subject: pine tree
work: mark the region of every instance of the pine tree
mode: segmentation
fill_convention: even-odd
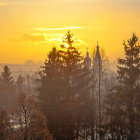
[[[140,127],[139,120],[139,115],[140,115],[138,107],[140,105],[139,103],[140,87],[139,83],[140,79],[140,47],[138,42],[138,38],[133,32],[132,38],[127,41],[127,44],[124,40],[124,51],[125,57],[123,58],[119,58],[118,60],[117,71],[118,75],[117,80],[118,80],[117,85],[112,88],[111,89],[109,93],[106,97],[105,107],[106,117],[105,115],[106,122],[104,126],[105,130],[106,130],[106,134],[111,136],[110,138],[115,140],[122,139],[135,140],[139,139],[139,125]]]
[[[136,139],[135,135],[136,131],[136,123],[137,123],[135,118],[136,118],[135,114],[135,110],[136,94],[138,94],[136,90],[139,85],[140,75],[140,46],[138,43],[138,38],[133,32],[132,38],[127,41],[127,44],[124,40],[124,44],[125,58],[123,59],[119,58],[118,61],[118,77],[124,89],[124,93],[126,97],[125,100],[126,107],[127,109],[127,113],[129,121],[128,128],[129,126],[129,137],[128,139],[132,140]]]
[[[54,135],[56,138],[57,139],[61,139],[62,132],[60,132],[61,128],[62,126],[63,128],[63,119],[62,106],[62,102],[65,96],[65,81],[64,81],[62,73],[63,73],[63,67],[62,62],[59,57],[57,49],[54,46],[50,52],[48,56],[48,59],[46,59],[43,66],[41,67],[42,69],[40,72],[39,86],[38,88],[39,94],[39,98],[41,102],[41,107],[45,113],[47,117],[48,121],[48,126],[50,130]]]
[[[82,58],[81,55],[78,50],[74,45],[73,35],[72,35],[70,31],[68,31],[64,38],[63,43],[61,46],[61,50],[59,50],[59,54],[61,58],[62,56],[63,61],[64,60],[66,68],[66,72],[70,73],[71,72],[72,72],[79,66],[78,63],[81,62]]]
[[[2,86],[11,87],[14,83],[13,77],[11,76],[11,72],[9,67],[8,66],[4,66],[4,70],[1,74],[1,78]]]
[[[40,73],[40,80],[39,78],[40,85],[38,89],[39,91],[39,98],[41,101],[42,107],[44,110],[47,116],[48,122],[48,126],[50,130],[54,135],[56,139],[74,139],[75,122],[76,120],[75,113],[74,109],[75,111],[76,104],[74,96],[74,72],[78,66],[79,61],[80,62],[81,58],[80,54],[76,48],[77,47],[73,46],[72,35],[69,31],[65,37],[60,50],[58,50],[55,48],[52,49],[48,56],[48,59],[45,60],[44,64]]]
[[[124,104],[125,94],[124,96],[124,91],[122,87],[123,86],[116,86],[112,88],[109,93],[106,97],[105,102],[105,113],[104,118],[106,121],[104,125],[105,132],[108,137],[108,139],[117,140],[125,139],[126,138],[127,130],[126,123],[127,121],[126,116],[126,112]]]
[[[61,59],[63,60],[64,64],[64,77],[66,85],[66,97],[65,99],[68,103],[69,101],[69,107],[66,112],[65,116],[66,116],[64,121],[67,126],[70,126],[66,128],[68,132],[67,133],[67,139],[74,139],[77,134],[78,136],[79,132],[79,131],[76,130],[78,129],[77,125],[80,121],[81,120],[77,120],[76,117],[80,119],[79,105],[78,103],[80,102],[74,97],[78,96],[78,90],[80,90],[77,84],[79,80],[78,78],[79,72],[79,71],[81,68],[81,60],[83,59],[80,53],[75,45],[75,42],[73,38],[73,33],[72,35],[70,31],[68,31],[64,38],[63,43],[61,46],[61,50],[59,50],[59,54]],[[75,111],[79,113],[77,113],[77,117],[75,114]],[[72,107],[74,107],[73,111],[72,108]]]
[[[15,89],[14,80],[11,74],[10,68],[8,66],[4,66],[4,70],[1,74],[0,83],[0,89],[1,103],[2,107],[6,108],[8,109],[13,102],[14,98]]]

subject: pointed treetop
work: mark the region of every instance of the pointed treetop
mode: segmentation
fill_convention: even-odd
[[[97,46],[96,47],[98,51],[99,49],[99,41],[97,41]]]
[[[87,46],[87,51],[86,56],[89,57],[88,47]]]

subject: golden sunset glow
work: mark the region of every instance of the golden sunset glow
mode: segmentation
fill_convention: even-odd
[[[62,41],[64,36],[69,29],[74,36],[79,50],[80,50],[84,56],[85,54],[87,46],[91,55],[93,49],[96,45],[98,40],[100,46],[105,49],[106,55],[112,60],[114,60],[123,54],[123,49],[122,45],[123,41],[128,39],[134,31],[140,38],[140,0],[79,0],[0,0],[0,16],[1,20],[0,25],[0,63],[23,63],[27,60],[44,61],[44,59],[47,55],[50,49],[54,46],[59,46]]]
[[[70,46],[66,43],[65,42],[65,47],[68,48]]]

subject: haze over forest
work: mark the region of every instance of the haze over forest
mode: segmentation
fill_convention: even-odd
[[[140,140],[140,42],[140,0],[0,0],[0,92],[0,140]]]

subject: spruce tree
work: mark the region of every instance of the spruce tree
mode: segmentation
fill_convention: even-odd
[[[1,81],[3,85],[4,86],[9,87],[13,85],[14,83],[13,77],[12,77],[10,69],[8,66],[4,66],[4,70],[1,74]]]
[[[76,98],[78,95],[79,86],[76,84],[79,82],[80,74],[79,76],[79,71],[81,68],[81,63],[82,57],[79,51],[75,45],[75,41],[73,38],[73,34],[69,31],[68,31],[65,36],[63,42],[61,46],[61,50],[59,50],[59,54],[64,63],[64,77],[66,85],[65,87],[66,95],[65,102],[66,100],[69,104],[68,108],[65,115],[66,116],[64,120],[66,125],[69,127],[65,128],[67,131],[67,139],[74,139],[79,133],[77,125],[80,121],[81,117],[80,116],[79,100],[80,99]],[[71,108],[74,107],[74,109]]]
[[[117,140],[125,139],[126,138],[127,130],[128,130],[126,124],[127,121],[126,116],[126,112],[124,104],[125,94],[124,96],[124,91],[122,87],[123,86],[116,86],[112,88],[107,96],[106,95],[105,102],[105,109],[104,120],[106,120],[106,122],[104,124],[104,128],[105,132],[108,137],[108,139]]]
[[[62,75],[63,71],[63,67],[62,62],[59,57],[57,49],[54,46],[48,55],[48,57],[45,61],[43,66],[41,67],[39,83],[38,92],[39,90],[39,98],[41,102],[41,107],[45,113],[47,117],[48,121],[48,126],[50,130],[54,135],[56,138],[57,139],[62,139],[61,135],[62,135],[61,129],[63,126],[63,118],[62,105],[63,99],[65,95],[64,89],[65,87],[65,82]]]
[[[77,65],[81,62],[82,58],[80,53],[75,45],[74,46],[73,33],[72,35],[70,31],[68,31],[64,38],[63,43],[61,46],[61,50],[59,50],[59,54],[62,59],[64,60],[66,69],[66,72],[70,74],[71,73],[80,65]]]
[[[8,109],[13,102],[14,101],[14,97],[15,89],[14,80],[11,74],[10,68],[8,66],[4,66],[4,69],[2,73],[1,72],[0,87],[1,91],[0,89],[1,103],[2,107],[6,108]]]
[[[39,98],[41,102],[42,106],[42,108],[45,112],[47,116],[48,122],[48,126],[50,130],[54,135],[56,139],[74,139],[75,132],[76,116],[75,118],[76,112],[75,114],[76,107],[74,95],[74,72],[79,65],[79,63],[82,57],[81,57],[79,52],[75,46],[73,45],[72,34],[68,32],[65,37],[60,50],[58,50],[54,47],[50,52],[47,59],[45,61],[41,71],[40,72],[40,80],[39,78],[40,85],[38,89],[39,93]]]
[[[133,140],[136,139],[135,135],[137,131],[136,130],[136,123],[137,125],[135,111],[136,95],[140,92],[136,90],[139,85],[140,75],[140,46],[138,42],[138,38],[133,32],[132,38],[127,41],[127,44],[124,40],[124,50],[125,58],[119,58],[118,61],[118,77],[120,81],[120,82],[124,89],[124,93],[126,98],[125,99],[125,103],[127,110],[126,110],[128,117],[129,122],[128,126],[129,130],[129,134],[128,138],[129,140]]]

